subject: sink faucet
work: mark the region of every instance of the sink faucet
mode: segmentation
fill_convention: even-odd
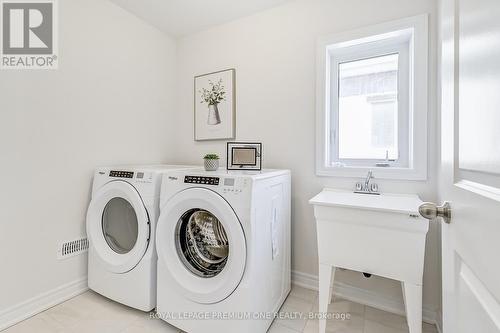
[[[370,181],[373,177],[373,173],[372,170],[369,170],[366,178],[364,184],[363,190],[366,191],[370,191]]]
[[[356,182],[356,188],[355,193],[380,195],[379,194],[378,185],[374,183],[370,183],[371,179],[375,178],[373,174],[372,170],[369,170],[365,180],[364,183],[360,182]]]

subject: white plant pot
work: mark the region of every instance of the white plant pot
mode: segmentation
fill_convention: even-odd
[[[216,125],[221,123],[220,116],[218,108],[218,104],[214,104],[212,105],[208,105],[208,119],[207,121],[208,125]]]
[[[214,171],[218,170],[219,166],[219,159],[204,159],[204,167],[206,171]]]

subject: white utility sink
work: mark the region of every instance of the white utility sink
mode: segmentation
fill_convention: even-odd
[[[422,325],[422,285],[426,235],[430,223],[419,215],[418,208],[422,202],[417,195],[385,194],[377,195],[363,194],[331,189],[325,189],[309,201],[313,205],[317,228],[318,250],[320,269],[319,281],[320,295],[320,312],[326,312],[331,299],[335,268],[343,268],[377,275],[401,281],[403,288],[407,316],[410,333],[421,333]],[[325,332],[326,324],[325,320],[320,320],[320,333]]]

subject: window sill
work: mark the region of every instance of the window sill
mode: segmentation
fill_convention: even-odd
[[[331,177],[360,178],[366,177],[368,171],[372,170],[376,178],[381,179],[404,180],[419,181],[423,181],[427,180],[427,170],[419,170],[411,168],[385,167],[369,167],[365,166],[361,167],[348,166],[340,167],[335,167],[318,167],[316,170],[316,176]]]

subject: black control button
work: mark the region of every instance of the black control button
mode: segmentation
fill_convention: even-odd
[[[200,184],[207,185],[218,185],[219,183],[219,178],[215,177],[211,177],[193,176],[185,176],[184,181],[186,183]]]
[[[110,177],[127,178],[133,178],[134,174],[134,172],[124,171],[117,171],[112,170],[109,174]]]

